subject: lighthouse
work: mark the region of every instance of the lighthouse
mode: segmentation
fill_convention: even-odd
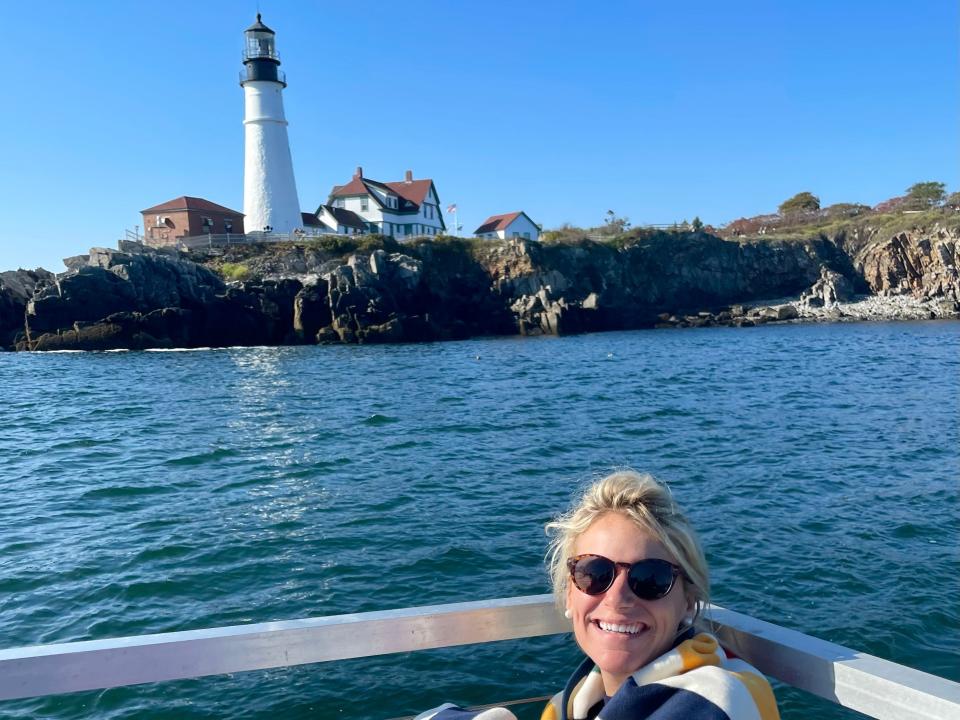
[[[244,168],[244,226],[248,233],[262,232],[289,233],[302,226],[298,197],[295,182],[281,92],[286,86],[285,76],[279,69],[280,61],[275,44],[275,32],[262,23],[259,12],[255,23],[246,30],[241,79],[245,100],[244,125],[245,145]]]

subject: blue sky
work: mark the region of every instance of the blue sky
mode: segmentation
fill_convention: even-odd
[[[434,179],[443,204],[457,203],[467,233],[491,214],[522,209],[544,226],[599,224],[609,208],[639,224],[700,218],[713,225],[768,211],[798,191],[811,190],[825,203],[878,203],[918,181],[937,180],[960,190],[958,4],[953,0],[846,2],[511,2],[306,2],[259,0],[264,22],[274,29],[289,84],[284,98],[301,208],[312,210],[360,164],[369,178],[401,180],[405,170]],[[242,210],[243,97],[238,83],[243,30],[253,21],[258,2],[1,2],[7,67],[0,118],[0,270],[39,266],[62,271],[61,258],[110,245],[141,221],[139,210],[181,195],[198,196]]]

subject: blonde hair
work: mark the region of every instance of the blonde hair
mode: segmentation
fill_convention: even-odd
[[[576,540],[601,516],[613,512],[622,514],[659,540],[674,558],[685,574],[683,586],[687,601],[696,609],[694,619],[698,618],[709,601],[709,574],[706,560],[696,533],[667,487],[649,474],[621,469],[595,482],[584,491],[570,510],[547,524],[545,530],[551,537],[547,552],[547,561],[556,603],[561,610],[565,607],[569,573],[566,562],[572,557]]]

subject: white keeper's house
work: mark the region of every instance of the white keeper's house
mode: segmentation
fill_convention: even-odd
[[[411,171],[407,170],[404,181],[392,182],[383,182],[364,177],[362,167],[358,167],[350,181],[343,185],[334,186],[325,205],[321,205],[316,213],[317,221],[330,228],[329,232],[354,232],[356,217],[364,224],[363,232],[384,234],[399,239],[421,235],[435,236],[444,232],[446,228],[442,215],[439,198],[432,179],[414,179]]]
[[[475,237],[493,239],[521,238],[539,241],[540,229],[522,210],[516,212],[491,216],[479,227],[474,232]]]

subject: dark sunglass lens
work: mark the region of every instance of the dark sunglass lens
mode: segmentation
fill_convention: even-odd
[[[613,581],[616,568],[613,562],[600,556],[582,557],[574,567],[573,578],[576,585],[583,592],[592,595],[599,594],[607,590]]]
[[[629,575],[629,586],[640,599],[653,600],[663,597],[670,591],[674,578],[673,568],[668,562],[661,560],[646,560],[632,565]]]

